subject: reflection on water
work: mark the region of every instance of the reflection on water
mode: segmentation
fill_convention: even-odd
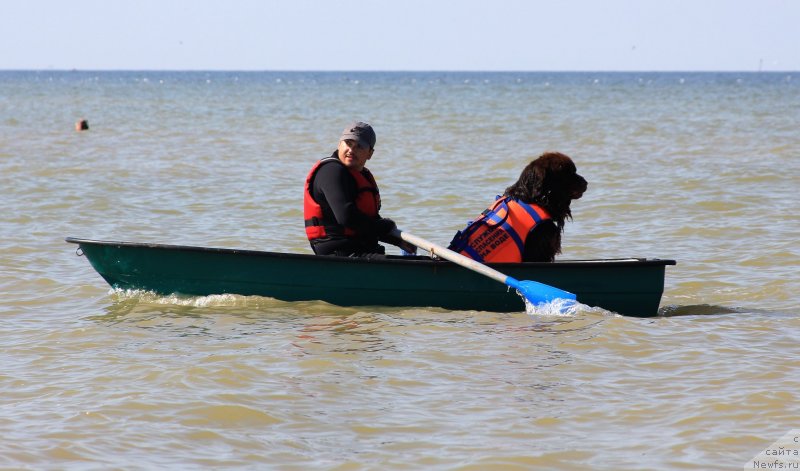
[[[734,314],[740,313],[744,314],[755,311],[751,309],[746,310],[742,309],[735,309],[723,306],[703,304],[701,305],[675,306],[676,305],[662,306],[659,310],[658,316],[662,317],[685,316],[695,316],[693,315],[703,316],[707,315],[711,316],[715,315]]]

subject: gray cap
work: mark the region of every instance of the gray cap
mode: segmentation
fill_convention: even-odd
[[[344,129],[340,141],[351,139],[357,141],[362,147],[366,147],[370,149],[374,148],[376,141],[376,135],[373,129],[369,124],[362,122],[354,122]]]

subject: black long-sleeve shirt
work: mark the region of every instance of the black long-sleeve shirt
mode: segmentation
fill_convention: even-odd
[[[324,254],[337,253],[341,254],[374,253],[383,253],[383,248],[378,244],[379,238],[383,236],[394,227],[394,223],[389,220],[370,216],[360,211],[357,206],[358,189],[356,181],[345,166],[334,163],[328,163],[320,166],[315,173],[311,185],[311,196],[321,207],[324,221],[334,221],[339,225],[352,228],[359,235],[356,237],[332,236],[319,240],[315,240],[312,244],[316,254]],[[336,151],[330,157],[338,158]]]
[[[345,166],[333,163],[323,165],[318,169],[312,182],[311,193],[313,198],[322,208],[324,220],[335,220],[338,224],[355,229],[357,233],[372,234],[377,238],[380,217],[371,217],[358,210],[356,203],[358,192],[356,181]]]

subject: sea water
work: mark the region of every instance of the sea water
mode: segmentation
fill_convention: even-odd
[[[794,73],[414,73],[0,71],[0,344],[0,469],[739,469],[798,425],[800,405],[800,220],[796,202],[800,179],[800,75]],[[381,185],[384,216],[393,218],[401,228],[443,244],[517,178],[524,165],[548,149],[570,154],[589,185],[565,230],[561,259],[650,257],[671,259],[659,318],[636,319],[586,306],[564,316],[522,312],[449,311],[436,308],[358,308],[240,296],[181,297],[111,290],[64,236],[310,253],[302,225],[302,183],[312,163],[333,151],[342,128],[353,119],[372,123],[378,142],[369,166]],[[87,119],[89,131],[75,132],[78,119]]]

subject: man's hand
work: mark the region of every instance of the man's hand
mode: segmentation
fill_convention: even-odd
[[[380,237],[384,237],[388,236],[390,232],[396,228],[396,223],[392,220],[387,218],[383,218],[377,221],[377,232]]]
[[[408,254],[412,255],[416,255],[417,253],[417,247],[412,244],[409,243],[401,240],[397,245],[399,248]]]

